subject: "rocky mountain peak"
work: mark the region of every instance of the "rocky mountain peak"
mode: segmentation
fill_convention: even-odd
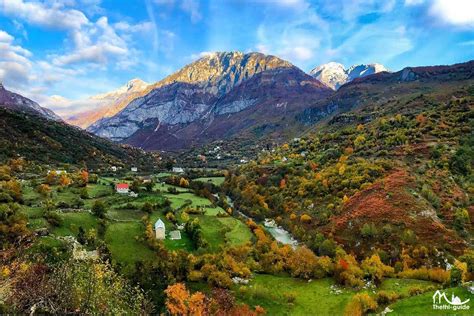
[[[380,72],[384,71],[388,71],[383,65],[375,63],[367,64],[354,65],[346,69],[342,64],[334,62],[329,62],[329,63],[321,65],[317,67],[310,71],[310,75],[322,82],[328,86],[336,90],[342,85],[351,81],[357,78],[363,77]]]
[[[145,87],[149,84],[138,78],[135,78],[127,82],[126,87],[127,87],[127,91],[140,89],[140,90],[145,88]]]
[[[187,65],[177,72],[156,83],[153,88],[156,88],[170,84],[174,82],[180,82],[198,84],[209,92],[215,95],[226,93],[243,81],[262,71],[279,68],[285,68],[294,67],[291,63],[274,56],[257,53],[227,52],[213,52],[204,56],[192,63]]]
[[[5,89],[2,82],[0,82],[0,90],[5,90]]]

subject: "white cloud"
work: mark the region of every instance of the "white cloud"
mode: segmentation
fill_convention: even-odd
[[[374,63],[372,62],[386,63],[395,57],[409,51],[413,48],[413,43],[409,36],[409,33],[403,25],[395,25],[391,23],[385,24],[372,24],[363,26],[360,30],[346,40],[340,45],[330,50],[326,53],[334,59],[343,60],[348,56],[359,55],[359,60],[350,60],[349,63]]]
[[[202,19],[202,15],[200,11],[199,4],[200,3],[196,0],[182,0],[181,5],[180,4],[181,9],[189,14],[191,18],[192,23],[196,23]]]
[[[437,18],[441,19],[442,22],[453,25],[457,26],[474,27],[474,1],[470,0],[435,0],[431,6],[429,10],[430,15]]]
[[[73,9],[64,9],[58,3],[50,7],[38,2],[25,2],[22,0],[2,0],[1,10],[4,15],[20,18],[31,24],[54,29],[64,29],[69,30],[74,29],[78,29],[89,22],[86,16],[80,11]]]
[[[300,66],[304,65],[315,57],[315,55],[320,49],[323,44],[329,45],[328,33],[328,25],[314,13],[309,10],[304,16],[292,21],[282,21],[282,23],[261,23],[257,30],[257,40],[256,49],[263,53],[275,55],[288,60]]]
[[[13,36],[2,30],[0,30],[0,82],[4,82],[6,86],[19,87],[24,86],[31,80],[31,75],[32,63],[29,58],[32,56],[31,52],[24,48],[13,44],[14,40]]]
[[[11,43],[13,40],[14,39],[11,35],[4,31],[0,30],[0,42],[7,43]]]
[[[425,1],[423,0],[405,0],[405,5],[409,6],[413,6],[422,4]]]
[[[118,35],[114,27],[109,24],[107,17],[101,17],[90,27],[85,27],[79,30],[72,31],[72,39],[74,46],[71,52],[58,56],[53,56],[53,65],[62,66],[85,63],[98,64],[96,65],[105,66],[112,60],[118,60],[118,64],[125,62],[128,66],[130,64],[125,61],[131,60],[128,57],[130,50],[125,39]],[[128,29],[133,27],[127,24]],[[125,24],[121,24],[120,27],[124,27]]]

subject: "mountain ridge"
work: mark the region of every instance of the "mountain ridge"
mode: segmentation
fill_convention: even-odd
[[[82,102],[86,102],[89,100],[91,104],[95,105],[94,109],[87,109],[71,115],[65,115],[64,118],[68,123],[85,129],[100,119],[113,116],[122,110],[132,100],[136,97],[149,86],[149,84],[140,79],[136,78],[129,81],[124,85],[115,90],[90,97]]]
[[[24,112],[41,116],[51,120],[61,121],[62,119],[56,114],[52,110],[42,107],[37,103],[19,94],[10,91],[6,89],[0,81],[0,107],[2,107],[14,110],[18,110]]]
[[[274,114],[259,111],[259,118],[245,125],[224,118],[225,115],[231,116],[264,103],[273,98],[276,104],[285,103],[285,98],[308,99],[308,89],[312,90],[312,98],[317,99],[332,93],[329,88],[290,63],[275,56],[253,53],[229,52],[231,53],[214,53],[199,59],[150,87],[147,94],[134,100],[118,114],[110,118],[103,119],[90,126],[88,130],[102,137],[107,137],[116,141],[124,141],[148,149],[175,149],[178,144],[186,147],[193,143],[207,142],[202,138],[206,131],[213,130],[218,134],[230,134],[212,127],[219,126],[219,121],[226,121],[234,127],[241,126],[243,131],[234,130],[235,133],[242,132],[251,126],[262,124],[274,118]],[[143,141],[155,137],[163,138],[165,134],[175,139],[159,148],[150,148],[144,147]],[[254,88],[246,83],[257,77]],[[306,92],[298,97],[296,91]],[[147,130],[145,137],[139,130]],[[282,115],[282,111],[276,111],[275,115]],[[192,129],[198,139],[193,139]],[[217,135],[207,135],[212,139]],[[281,91],[274,90],[277,85]],[[164,134],[158,133],[159,128]],[[132,139],[127,140],[137,133]]]

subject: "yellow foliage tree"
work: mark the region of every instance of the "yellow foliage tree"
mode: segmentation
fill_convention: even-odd
[[[300,220],[301,222],[306,223],[310,223],[312,219],[311,216],[307,215],[308,214],[303,214],[302,216],[301,214]]]

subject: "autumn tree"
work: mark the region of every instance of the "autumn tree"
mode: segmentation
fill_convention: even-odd
[[[186,179],[182,177],[181,177],[179,181],[179,186],[182,187],[187,188],[189,185],[189,181]]]
[[[49,185],[45,184],[40,184],[37,189],[37,192],[41,194],[42,196],[46,197],[50,195],[51,191],[51,189]]]
[[[318,259],[314,253],[308,248],[303,246],[304,247],[298,247],[288,259],[288,267],[291,272],[291,276],[295,277],[307,279],[314,277]]]
[[[200,316],[206,314],[207,303],[205,295],[200,292],[196,292],[191,295],[183,283],[177,283],[173,285],[169,285],[165,291],[166,297],[166,307],[168,312],[172,315],[182,316],[191,315],[195,315]]]
[[[380,284],[384,277],[390,275],[394,273],[394,268],[393,268],[382,263],[381,259],[380,259],[379,255],[375,254],[370,257],[362,261],[361,266],[362,270],[363,270],[365,275],[371,279],[375,284]]]
[[[57,181],[57,175],[56,171],[52,170],[53,171],[49,171],[47,175],[45,180],[47,184],[52,185],[54,185]]]
[[[67,175],[63,173],[63,174],[60,175],[59,180],[59,184],[64,187],[68,186],[70,185],[72,181],[71,180]]]

